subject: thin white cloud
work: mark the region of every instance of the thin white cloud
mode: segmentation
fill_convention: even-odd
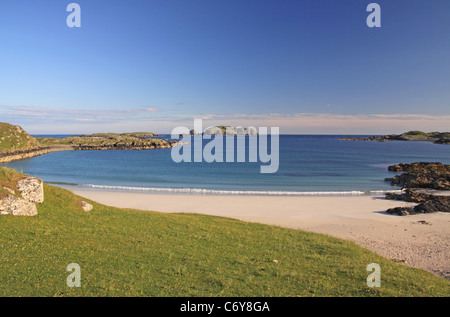
[[[146,109],[145,107],[145,111],[150,112],[156,112],[161,110],[159,108],[151,107],[147,107]]]
[[[159,109],[154,107],[132,108],[107,110],[101,109],[76,109],[54,108],[50,108],[26,106],[0,106],[0,111],[2,120],[9,119],[20,119],[23,121],[27,121],[39,119],[43,121],[42,123],[46,124],[54,122],[65,122],[69,123],[74,121],[97,122],[113,122],[133,119],[134,120],[140,120],[144,119],[144,114],[151,112],[153,113],[159,111]]]
[[[26,106],[0,106],[0,121],[2,121],[29,127],[35,131],[58,132],[62,126],[67,133],[86,133],[103,129],[110,131],[142,129],[141,130],[164,133],[168,133],[177,126],[184,126],[192,128],[194,119],[199,118],[203,119],[205,126],[222,125],[263,127],[280,127],[281,133],[311,133],[380,134],[395,133],[413,130],[436,131],[448,131],[450,126],[450,115],[406,114],[343,114],[321,113],[267,113],[257,114],[253,113],[191,114],[170,114],[154,107],[129,108],[108,110],[102,109],[76,109],[50,108]]]

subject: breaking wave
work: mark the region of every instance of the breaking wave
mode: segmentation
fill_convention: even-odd
[[[88,185],[78,185],[79,187],[92,188],[90,189],[134,192],[146,192],[190,194],[199,194],[222,195],[247,195],[270,196],[352,196],[375,195],[385,194],[386,192],[401,193],[403,190],[382,190],[360,191],[275,191],[233,190],[218,190],[194,188],[156,188],[142,187],[120,186],[98,185],[86,184]]]

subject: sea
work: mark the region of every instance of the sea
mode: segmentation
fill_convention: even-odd
[[[70,189],[182,194],[206,195],[210,194],[229,195],[276,195],[299,196],[332,195],[376,195],[389,191],[398,191],[402,188],[393,187],[385,178],[393,177],[396,173],[388,172],[387,166],[400,163],[425,162],[439,162],[450,164],[450,146],[417,141],[396,141],[384,142],[362,141],[342,141],[341,137],[366,137],[359,135],[279,135],[279,166],[276,173],[260,173],[260,166],[269,164],[260,162],[211,162],[173,162],[171,154],[172,149],[66,151],[49,153],[44,155],[0,165],[43,179],[46,183]],[[44,135],[61,138],[69,135]],[[203,148],[211,141],[203,140]],[[170,139],[168,134],[160,137]],[[226,153],[225,138],[224,136],[224,152]],[[195,142],[190,136],[187,141]],[[250,149],[247,141],[246,150]]]

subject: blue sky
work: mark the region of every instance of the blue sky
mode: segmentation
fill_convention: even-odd
[[[381,7],[381,28],[369,28],[366,24],[368,0],[187,0],[73,1],[81,5],[81,28],[69,28],[66,24],[68,0],[1,0],[0,5],[0,120],[21,125],[32,133],[57,133],[120,132],[140,130],[168,133],[178,125],[193,126],[193,118],[203,117],[206,125],[219,124],[265,126],[279,126],[281,133],[395,133],[413,129],[450,131],[450,0],[419,1],[415,0],[376,1]]]

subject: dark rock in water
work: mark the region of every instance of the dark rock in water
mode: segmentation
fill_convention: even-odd
[[[415,163],[402,163],[391,166],[388,167],[388,171],[398,172],[403,171],[403,172],[412,171],[417,171],[432,170],[437,172],[441,172],[450,171],[450,165],[445,165],[439,162],[417,162]]]
[[[409,164],[399,164],[389,167],[388,170],[393,171],[405,171],[405,173],[386,180],[391,182],[394,185],[402,185],[405,190],[401,194],[393,193],[386,193],[386,199],[400,200],[410,202],[420,203],[414,207],[398,207],[387,210],[388,213],[393,214],[402,215],[400,216],[415,214],[439,212],[450,212],[450,195],[440,195],[429,189],[438,190],[450,190],[450,165],[446,165],[436,162],[420,162]]]
[[[420,163],[404,164],[398,164],[393,166],[389,166],[387,170],[396,172],[401,171],[407,172],[384,180],[391,182],[392,185],[400,185],[405,188],[428,188],[440,190],[450,190],[450,165],[445,165],[441,163],[437,163],[419,162]]]

